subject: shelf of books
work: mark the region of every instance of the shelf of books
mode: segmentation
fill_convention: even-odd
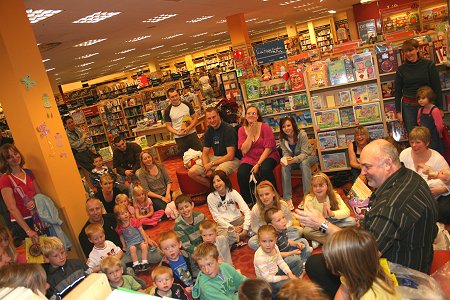
[[[105,147],[109,145],[106,134],[106,132],[101,119],[99,109],[97,105],[86,107],[82,109],[86,121],[87,127],[87,131],[92,140],[93,145],[95,149],[99,149]]]
[[[318,141],[318,154],[322,172],[332,172],[350,169],[347,152],[348,144],[354,140],[354,129],[361,124],[368,128],[371,138],[375,139],[385,136],[386,129],[383,116],[384,110],[382,99],[380,95],[379,80],[375,57],[369,52],[356,54],[349,57],[344,56],[336,60],[315,62],[307,67],[305,75],[307,79],[307,93],[310,99],[314,128]]]

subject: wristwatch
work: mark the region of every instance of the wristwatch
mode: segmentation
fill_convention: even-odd
[[[326,233],[328,229],[328,225],[329,221],[327,220],[326,220],[320,225],[319,230],[320,232],[325,233]]]
[[[215,162],[213,161],[211,162],[212,166],[215,166]]]

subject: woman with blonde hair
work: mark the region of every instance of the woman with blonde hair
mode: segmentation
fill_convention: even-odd
[[[397,291],[392,280],[379,263],[379,253],[375,239],[369,232],[356,228],[346,228],[331,235],[330,236],[324,246],[323,251],[324,256],[327,267],[333,274],[340,275],[341,285],[334,299],[402,299]]]
[[[169,176],[164,166],[156,162],[152,154],[147,150],[143,150],[140,155],[140,162],[141,168],[136,171],[136,175],[141,184],[144,189],[148,191],[148,195],[153,203],[155,210],[164,210],[169,202],[171,201],[171,194],[172,180]]]
[[[357,179],[361,172],[361,166],[359,160],[360,154],[365,146],[371,141],[368,129],[362,125],[355,128],[355,140],[348,143],[348,147],[349,161],[351,168],[351,172],[353,177],[353,181]]]
[[[107,213],[113,213],[113,209],[115,204],[115,200],[116,196],[122,193],[128,194],[128,190],[123,191],[114,185],[114,177],[109,173],[101,175],[100,180],[101,190],[97,191],[95,198],[99,199],[102,203]]]

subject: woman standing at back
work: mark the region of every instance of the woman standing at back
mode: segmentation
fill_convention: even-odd
[[[397,114],[397,119],[401,122],[403,122],[408,133],[417,125],[418,105],[416,96],[419,88],[423,86],[430,86],[436,95],[436,100],[435,105],[442,111],[442,91],[438,72],[434,62],[420,57],[419,52],[419,44],[417,40],[411,39],[403,43],[402,48],[405,58],[405,63],[398,68],[395,79],[395,103]]]

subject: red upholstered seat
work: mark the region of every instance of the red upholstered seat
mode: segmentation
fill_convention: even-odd
[[[188,175],[188,170],[183,166],[176,170],[176,174],[180,188],[181,192],[190,196],[193,197],[193,199],[196,204],[201,204],[199,203],[198,202],[202,202],[201,205],[205,202],[206,198],[204,197],[194,198],[196,196],[202,195],[206,195],[210,192],[208,187],[206,187],[190,178]],[[195,199],[201,199],[201,201],[200,200],[196,201]]]
[[[233,189],[234,189],[238,192],[240,193],[240,188],[238,183],[237,174],[237,169],[236,171],[229,175],[229,178],[231,182]]]

